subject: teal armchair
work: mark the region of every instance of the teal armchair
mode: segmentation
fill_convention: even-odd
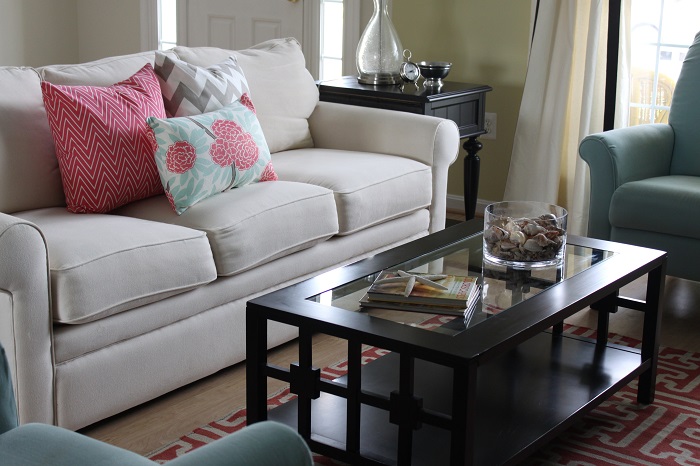
[[[668,251],[668,274],[700,282],[700,33],[697,34],[684,61],[672,100],[668,124],[649,124],[613,130],[591,135],[583,139],[578,152],[590,167],[590,199],[588,236]]]
[[[110,445],[63,428],[42,424],[28,424],[17,427],[17,414],[10,373],[4,349],[0,345],[0,466],[78,466],[82,465],[99,466],[155,465],[155,463],[135,453]],[[276,465],[303,466],[312,466],[311,454],[302,438],[290,428],[281,424],[267,421],[255,424],[186,454],[168,463],[172,466]]]

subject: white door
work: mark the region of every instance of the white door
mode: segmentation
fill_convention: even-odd
[[[247,48],[258,43],[275,38],[294,37],[303,45],[304,21],[304,0],[185,0],[185,9],[179,9],[185,16],[185,37],[180,37],[178,42],[191,46],[210,46],[234,50]]]

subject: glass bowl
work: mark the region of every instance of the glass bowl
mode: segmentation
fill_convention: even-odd
[[[420,70],[421,74],[425,79],[424,85],[429,86],[439,86],[443,84],[441,80],[447,76],[451,68],[451,62],[433,61],[422,61],[417,63]]]
[[[485,260],[498,264],[519,268],[529,268],[556,265],[563,261],[566,242],[567,213],[566,209],[552,204],[530,201],[507,201],[487,205],[484,214],[483,254]]]

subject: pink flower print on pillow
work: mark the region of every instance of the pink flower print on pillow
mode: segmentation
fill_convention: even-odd
[[[244,132],[244,130],[239,124],[234,121],[228,120],[216,120],[211,124],[211,129],[217,138],[221,138],[232,141],[240,134]]]
[[[252,135],[244,130],[238,123],[228,120],[215,120],[210,128],[216,137],[215,141],[211,145],[210,152],[212,159],[216,164],[222,167],[227,167],[234,163],[234,158],[236,168],[240,170],[246,170],[251,168],[256,162],[259,156],[259,149]]]
[[[274,181],[278,180],[278,177],[275,171],[271,162],[268,162],[268,163],[265,168],[260,177],[260,181],[262,182],[269,181]]]
[[[196,159],[196,148],[186,141],[178,141],[168,147],[166,154],[166,164],[168,171],[178,174],[182,174],[192,169],[194,166]]]
[[[227,167],[232,165],[234,161],[234,142],[225,138],[217,138],[212,144],[210,150],[210,154],[213,162],[222,167]]]
[[[242,104],[250,110],[255,114],[256,112],[255,108],[252,101],[247,93],[244,93],[240,98],[239,100],[241,104]]]
[[[253,137],[250,133],[243,133],[236,138],[234,142],[235,152],[235,165],[240,170],[248,170],[256,163],[259,157],[259,148]]]

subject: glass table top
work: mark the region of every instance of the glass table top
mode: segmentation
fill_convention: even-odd
[[[479,299],[470,309],[450,315],[436,314],[434,308],[426,308],[426,312],[413,312],[376,308],[360,308],[360,301],[381,271],[308,298],[312,301],[352,311],[361,312],[376,317],[450,335],[456,335],[483,322],[488,319],[583,271],[591,268],[612,256],[613,252],[567,243],[563,262],[555,266],[519,269],[504,266],[484,260],[482,256],[482,234],[476,234],[442,248],[387,269],[421,273],[475,276],[481,286]]]

